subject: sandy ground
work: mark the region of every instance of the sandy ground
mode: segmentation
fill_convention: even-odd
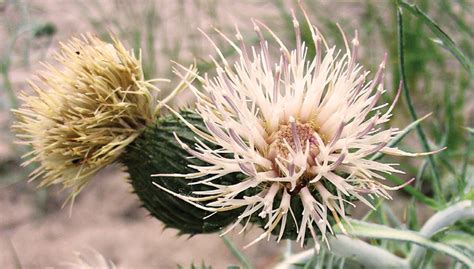
[[[187,267],[193,262],[198,265],[203,261],[215,268],[223,268],[229,264],[238,263],[217,235],[200,235],[190,238],[177,236],[177,231],[170,229],[163,230],[163,225],[155,219],[148,216],[146,211],[140,208],[136,196],[130,193],[130,185],[125,181],[126,175],[116,169],[106,169],[87,187],[75,203],[70,217],[68,207],[61,209],[60,201],[64,196],[53,193],[53,200],[48,203],[49,213],[40,217],[28,191],[17,191],[18,185],[0,189],[0,211],[3,215],[0,219],[0,268],[14,268],[16,254],[23,268],[31,268],[60,267],[62,263],[75,260],[74,251],[87,253],[91,247],[122,268],[174,268],[179,264]],[[244,251],[258,268],[268,267],[278,261],[279,249],[274,243],[263,243]],[[254,231],[242,237],[234,234],[230,236],[240,248],[257,235],[259,231]]]

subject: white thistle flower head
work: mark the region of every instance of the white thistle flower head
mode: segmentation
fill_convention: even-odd
[[[273,234],[278,235],[278,242],[283,236],[288,222],[293,221],[297,231],[296,239],[303,245],[307,236],[311,235],[319,248],[318,235],[325,241],[327,231],[332,232],[330,219],[339,224],[346,218],[345,208],[353,200],[359,200],[371,207],[371,203],[365,198],[365,194],[391,198],[387,190],[394,189],[380,182],[386,173],[404,173],[395,168],[396,164],[383,163],[368,158],[377,152],[392,155],[415,156],[388,145],[398,130],[394,128],[385,129],[383,125],[390,120],[395,103],[399,96],[400,88],[392,105],[376,105],[384,91],[383,77],[386,61],[386,56],[375,75],[369,81],[369,72],[357,63],[359,43],[356,33],[351,45],[346,41],[346,49],[343,53],[335,47],[329,47],[324,38],[310,22],[305,14],[312,36],[316,53],[315,58],[308,58],[308,45],[302,42],[298,21],[294,19],[296,48],[291,50],[263,23],[254,20],[254,28],[260,39],[259,47],[247,48],[238,29],[236,34],[237,42],[216,30],[235,50],[239,57],[237,61],[230,63],[211,39],[222,63],[213,58],[217,74],[214,78],[200,77],[204,90],[189,85],[197,98],[196,111],[202,117],[208,132],[203,132],[189,125],[199,137],[193,148],[178,140],[182,147],[195,157],[207,162],[207,166],[193,166],[196,172],[180,176],[201,180],[191,183],[211,186],[211,190],[194,192],[193,197],[172,193],[201,208],[214,212],[243,208],[243,212],[229,230],[256,215],[264,219],[265,232],[249,245]],[[221,185],[218,178],[231,173],[241,173],[246,175],[245,179],[235,185]],[[293,199],[298,199],[302,207],[301,215],[295,213],[292,207]],[[261,29],[265,29],[272,37],[272,41],[266,40]],[[280,57],[271,57],[271,51],[281,51]],[[207,146],[207,142],[216,145],[217,150]]]
[[[30,82],[31,89],[37,94],[22,93],[20,97],[23,101],[22,107],[16,111],[17,121],[13,127],[23,144],[31,145],[31,151],[23,157],[32,157],[24,165],[39,162],[39,167],[31,173],[31,180],[41,176],[43,180],[40,185],[61,184],[66,188],[71,190],[71,197],[77,195],[92,176],[103,167],[114,162],[128,144],[140,134],[141,130],[154,120],[156,103],[152,89],[156,88],[144,79],[140,58],[136,58],[131,51],[126,50],[120,41],[114,37],[112,43],[107,43],[90,34],[81,38],[73,38],[65,44],[61,44],[61,50],[54,56],[60,66],[56,67],[49,64],[43,64],[46,70],[39,75],[41,83]]]

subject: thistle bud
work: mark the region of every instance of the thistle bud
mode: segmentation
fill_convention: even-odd
[[[31,150],[26,156],[31,158],[24,165],[36,162],[40,165],[31,174],[31,179],[42,177],[41,185],[62,184],[64,188],[70,189],[72,198],[78,194],[93,175],[99,170],[115,161],[129,143],[133,141],[147,125],[154,121],[153,109],[155,104],[151,90],[153,86],[144,80],[140,61],[115,38],[112,43],[104,42],[92,35],[85,35],[82,39],[74,38],[62,45],[60,52],[55,55],[59,68],[49,64],[43,64],[46,70],[39,75],[40,83],[30,82],[30,87],[37,95],[21,94],[23,104],[21,108],[15,111],[18,120],[13,127],[24,144],[31,145]]]

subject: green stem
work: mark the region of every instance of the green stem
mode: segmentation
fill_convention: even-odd
[[[223,238],[224,243],[234,256],[236,258],[237,258],[240,263],[244,269],[251,269],[252,267],[250,264],[250,263],[247,258],[243,255],[233,243],[232,241],[225,236],[221,236],[222,240]]]
[[[293,253],[292,246],[292,242],[294,241],[287,239],[285,245],[286,245],[284,249],[284,254],[283,252],[284,259],[286,259],[290,257],[290,255],[291,257]]]
[[[383,239],[394,240],[413,243],[450,256],[463,263],[469,267],[467,268],[474,268],[474,261],[469,257],[467,253],[464,253],[458,249],[445,244],[433,241],[417,232],[406,230],[399,230],[382,225],[370,223],[354,220],[350,220],[350,225],[346,225],[346,229],[350,232],[351,235],[359,237],[365,237],[373,239]],[[342,232],[338,227],[334,227],[335,234],[341,234]],[[446,217],[457,217],[460,215],[453,215],[447,214]],[[446,221],[442,225],[448,225],[452,222]],[[416,269],[421,267],[412,267]],[[455,219],[459,221],[459,218]]]
[[[330,236],[328,239],[330,247],[331,253],[337,256],[351,260],[361,265],[365,268],[409,268],[408,263],[406,260],[394,255],[386,250],[369,244],[361,240],[352,238],[342,234],[335,236]],[[293,268],[293,265],[305,262],[311,259],[315,254],[314,249],[310,249],[292,256],[275,266],[276,269],[288,269]]]
[[[402,228],[402,224],[398,219],[396,215],[393,211],[390,206],[385,203],[382,203],[381,206],[382,209],[385,213],[387,217],[387,218],[391,223],[393,225],[397,228],[399,229]]]
[[[9,239],[8,241],[12,252],[13,257],[14,267],[16,269],[21,269],[23,268],[17,251],[11,239]]]
[[[411,116],[414,121],[419,120],[411,98],[406,75],[405,68],[404,45],[403,18],[400,8],[398,8],[397,11],[398,26],[399,56],[400,72],[400,76],[403,82],[403,91],[407,104],[409,112]],[[439,201],[445,201],[441,190],[440,178],[435,163],[434,158],[431,154],[427,156],[432,173],[433,179],[433,188],[436,196]],[[426,136],[423,130],[420,125],[416,125],[416,130],[420,141],[425,152],[430,152],[431,150]]]
[[[470,219],[474,218],[474,205],[473,201],[465,200],[452,205],[445,209],[434,214],[424,225],[420,230],[419,234],[426,237],[430,237],[440,230],[453,224],[457,221],[463,219]],[[416,268],[420,264],[422,256],[425,252],[425,249],[419,246],[413,246],[409,256],[409,260],[412,265]]]
[[[1,60],[0,65],[0,72],[3,77],[3,87],[4,87],[9,99],[11,108],[14,109],[18,108],[18,100],[12,86],[9,75],[11,60],[11,55],[16,42],[19,36],[32,30],[33,26],[28,25],[27,26],[20,28],[13,36],[9,41],[6,48]]]
[[[0,71],[3,77],[3,85],[4,89],[7,94],[10,101],[10,108],[16,109],[18,106],[18,102],[15,93],[14,93],[10,79],[9,73],[10,65],[10,59],[5,59],[3,63],[0,63]],[[7,56],[5,57],[10,57],[8,56]]]
[[[440,209],[441,207],[440,203],[437,201],[425,195],[410,185],[406,185],[402,190],[408,193],[421,202],[434,209]],[[400,185],[404,183],[405,183],[405,181],[393,175],[392,175],[386,174],[388,175],[385,175],[387,179],[396,184]]]
[[[474,142],[473,144],[474,138],[474,134],[470,133],[468,133],[468,142],[466,148],[464,159],[462,167],[461,177],[463,185],[467,180],[467,170],[471,154],[472,149],[473,151]]]

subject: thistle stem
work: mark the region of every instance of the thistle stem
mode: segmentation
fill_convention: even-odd
[[[292,256],[292,241],[290,240],[286,240],[286,244],[284,252],[284,259],[287,259]]]
[[[330,236],[328,240],[331,247],[331,253],[341,257],[353,260],[366,268],[409,268],[407,261],[381,248],[369,244],[361,240],[352,238],[342,234],[334,237]],[[294,255],[293,255],[274,267],[277,269],[290,269],[295,264],[305,262],[312,258],[314,254],[314,249],[310,249]]]

